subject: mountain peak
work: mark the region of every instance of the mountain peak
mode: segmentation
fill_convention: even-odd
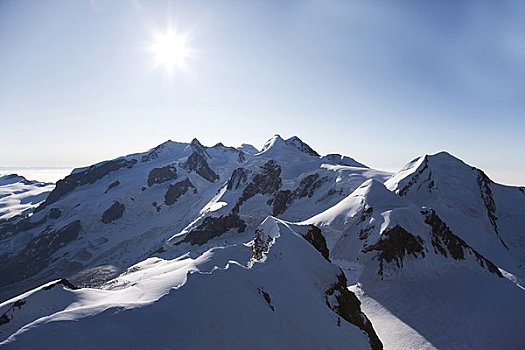
[[[293,136],[285,140],[281,136],[276,134],[265,143],[260,153],[265,153],[271,151],[281,152],[287,149],[297,150],[305,154],[312,156],[319,157],[319,154],[315,151],[308,145],[302,141],[299,137]]]
[[[295,136],[293,136],[288,139],[285,142],[287,145],[296,147],[298,149],[303,152],[313,156],[319,157],[320,155],[308,145],[302,141],[299,137]]]

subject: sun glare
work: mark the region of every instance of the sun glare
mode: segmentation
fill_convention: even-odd
[[[156,67],[163,67],[166,72],[170,74],[174,73],[175,70],[183,71],[187,69],[187,59],[190,57],[191,51],[189,47],[185,36],[172,30],[161,33],[156,33],[153,38],[153,41],[150,47],[150,50],[154,57],[154,63]]]

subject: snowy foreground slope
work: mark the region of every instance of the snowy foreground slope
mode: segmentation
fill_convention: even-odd
[[[444,152],[415,159],[396,174],[373,170],[349,157],[334,154],[321,156],[296,136],[285,140],[276,135],[259,150],[246,144],[236,149],[219,144],[209,148],[194,140],[189,144],[169,141],[145,153],[134,154],[76,170],[57,184],[53,191],[20,214],[0,223],[0,300],[0,343],[7,348],[59,347],[92,348],[261,348],[341,349],[346,348],[426,349],[479,349],[520,348],[525,342],[523,311],[525,307],[525,189],[495,184],[481,171]],[[59,341],[67,333],[69,342]]]

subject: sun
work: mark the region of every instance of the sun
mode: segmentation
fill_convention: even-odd
[[[173,74],[175,70],[183,71],[187,69],[187,61],[191,54],[191,50],[188,45],[187,37],[170,29],[166,30],[168,31],[155,33],[151,44],[149,50],[153,55],[154,63],[156,67],[163,67],[166,72],[170,74]]]

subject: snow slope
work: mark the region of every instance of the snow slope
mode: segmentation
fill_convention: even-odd
[[[525,325],[522,312],[525,308],[525,290],[515,276],[497,268],[496,264],[473,248],[445,223],[433,209],[423,207],[390,191],[382,184],[373,180],[368,180],[346,198],[331,208],[307,220],[302,224],[317,225],[326,238],[331,260],[342,267],[350,281],[356,283],[350,287],[363,303],[363,309],[374,325],[386,349],[446,348],[457,349],[475,348],[479,349],[518,348],[525,342],[525,337],[521,331]]]
[[[145,348],[166,349],[170,348],[191,349],[210,348],[239,349],[249,347],[257,349],[298,348],[348,348],[363,349],[371,347],[368,335],[331,309],[338,304],[327,291],[338,281],[339,269],[327,261],[305,240],[289,228],[286,223],[268,217],[258,229],[259,235],[264,235],[268,251],[264,250],[260,259],[256,260],[253,255],[255,241],[211,249],[194,259],[186,256],[170,261],[153,258],[131,267],[127,272],[107,283],[100,289],[70,289],[60,284],[48,285],[1,304],[0,313],[16,304],[10,322],[0,328],[3,344],[13,349],[24,349],[36,344],[43,348],[66,349],[110,348],[115,349]],[[67,333],[67,341],[56,341]]]

